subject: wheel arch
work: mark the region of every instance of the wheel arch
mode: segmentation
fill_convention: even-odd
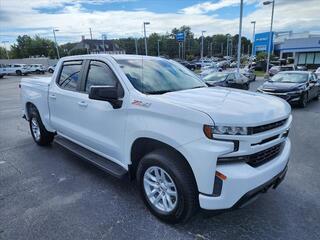
[[[168,150],[178,159],[181,159],[191,172],[194,180],[196,182],[195,176],[189,163],[184,155],[174,147],[168,144],[150,137],[142,137],[138,138],[132,143],[131,148],[130,155],[131,165],[129,165],[129,175],[131,179],[134,179],[137,168],[140,161],[146,154],[150,153],[155,150],[161,149]]]

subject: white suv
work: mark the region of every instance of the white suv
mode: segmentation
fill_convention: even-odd
[[[19,76],[24,75],[25,75],[29,73],[28,66],[25,64],[10,64],[6,65],[3,69],[3,72],[9,75],[12,74],[21,75]]]
[[[41,64],[32,64],[27,66],[29,67],[28,68],[29,72],[40,74],[40,73],[44,74],[45,72],[45,67]]]

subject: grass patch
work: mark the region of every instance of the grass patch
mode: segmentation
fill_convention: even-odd
[[[255,71],[256,76],[259,77],[263,77],[265,74],[265,72],[263,71]]]

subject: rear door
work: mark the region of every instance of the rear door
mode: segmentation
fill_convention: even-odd
[[[83,60],[78,60],[74,61],[64,61],[57,75],[56,81],[50,84],[48,98],[49,98],[50,120],[52,125],[56,130],[59,133],[63,135],[76,140],[79,139],[79,135],[83,134],[83,132],[79,127],[78,120],[79,122],[79,111],[81,107],[80,104],[82,97],[82,93],[79,92],[81,79],[83,75]]]
[[[314,73],[310,74],[309,81],[309,100],[310,98],[314,98],[318,95],[319,87],[319,82],[318,82],[316,77]]]

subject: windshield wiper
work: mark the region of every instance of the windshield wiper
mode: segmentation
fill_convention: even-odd
[[[190,88],[190,89],[203,88],[206,86],[195,86],[197,87]]]

